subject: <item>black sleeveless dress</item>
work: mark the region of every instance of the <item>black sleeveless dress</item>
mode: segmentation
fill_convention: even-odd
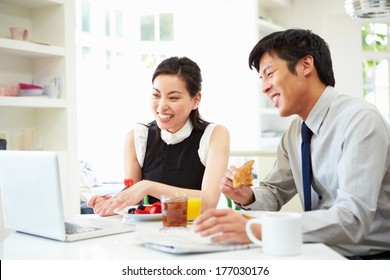
[[[154,144],[157,127],[155,120],[149,126],[146,150],[146,154],[142,170],[142,179],[154,181],[174,186],[197,190],[201,190],[201,188],[205,167],[199,158],[198,151],[200,143],[204,130],[198,131],[193,129],[189,137],[188,137],[179,143],[171,145],[166,144],[159,136],[158,143]],[[155,197],[150,196],[148,197],[150,205],[151,204],[159,200]],[[152,152],[148,152],[152,145],[155,145]]]

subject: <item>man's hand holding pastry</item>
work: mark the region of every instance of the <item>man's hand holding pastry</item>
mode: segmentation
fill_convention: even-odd
[[[220,188],[222,192],[228,197],[234,201],[241,204],[246,205],[252,203],[254,200],[254,196],[251,188],[253,179],[252,170],[254,161],[250,160],[237,169],[237,168],[233,166],[229,167],[228,171],[225,173],[225,177],[221,181]]]

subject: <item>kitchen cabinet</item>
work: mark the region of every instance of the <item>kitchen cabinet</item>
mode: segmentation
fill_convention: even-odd
[[[79,211],[78,164],[77,157],[75,75],[75,49],[74,45],[75,17],[74,0],[0,0],[0,85],[16,85],[20,83],[33,84],[54,79],[58,82],[59,96],[49,97],[45,95],[33,96],[0,96],[0,132],[6,136],[7,142],[7,149],[20,150],[51,150],[59,152],[61,179],[63,188],[65,213],[69,214]],[[28,40],[15,40],[10,38],[10,27],[25,28],[28,32]]]

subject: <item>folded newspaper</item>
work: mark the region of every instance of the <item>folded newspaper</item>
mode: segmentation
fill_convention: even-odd
[[[161,230],[157,232],[138,234],[137,239],[143,243],[146,247],[165,252],[175,254],[187,254],[211,252],[248,249],[258,246],[254,244],[220,244],[212,243],[210,238],[202,237],[190,229],[168,229],[166,230]]]

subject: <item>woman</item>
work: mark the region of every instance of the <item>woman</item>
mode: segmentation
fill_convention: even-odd
[[[196,63],[185,57],[171,57],[161,62],[156,69],[152,79],[153,89],[152,88],[151,108],[156,120],[147,125],[141,125],[130,131],[126,137],[125,144],[125,158],[124,162],[126,183],[131,179],[135,183],[113,197],[93,197],[87,205],[94,208],[95,213],[103,216],[112,215],[115,209],[122,209],[127,206],[137,204],[147,195],[151,204],[156,201],[164,194],[185,194],[189,197],[202,197],[202,211],[216,207],[220,196],[219,183],[224,174],[229,160],[230,138],[228,130],[224,126],[212,124],[203,120],[200,116],[198,108],[201,100],[201,85],[202,79],[200,69]]]

